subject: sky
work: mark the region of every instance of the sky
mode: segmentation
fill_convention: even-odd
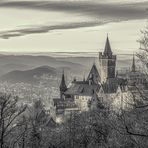
[[[112,50],[117,53],[132,53],[137,51],[139,47],[139,43],[136,41],[140,38],[141,34],[140,30],[144,29],[148,24],[147,20],[148,12],[148,0],[1,0],[0,3],[0,52],[98,52],[103,50],[107,34],[108,34],[111,44]]]

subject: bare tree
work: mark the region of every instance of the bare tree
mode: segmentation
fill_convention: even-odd
[[[143,67],[146,73],[147,73],[148,68],[147,70],[148,66],[148,25],[147,27],[144,27],[146,28],[141,31],[141,37],[138,41],[140,44],[140,50],[137,54],[138,57],[142,63],[144,67]]]
[[[17,105],[18,101],[18,98],[17,97],[13,97],[10,95],[5,94],[1,94],[0,97],[0,148],[8,147],[9,140],[10,141],[12,140],[7,138],[12,138],[11,135],[14,131],[18,125],[17,122],[17,120],[24,111],[25,111],[26,107],[27,106],[19,108]]]
[[[29,144],[30,142],[30,147],[33,148],[38,148],[42,147],[42,144],[44,140],[42,137],[42,134],[46,132],[45,130],[46,128],[49,117],[49,115],[47,115],[45,110],[44,107],[44,106],[41,100],[38,100],[34,102],[33,106],[29,108],[29,114],[28,116],[30,131],[28,136],[30,137]],[[47,134],[46,136],[48,136]]]
[[[147,73],[148,69],[148,28],[146,28],[146,30],[142,32],[143,36],[139,41],[141,45],[141,53],[140,51],[137,55],[142,63],[144,69],[140,72],[142,73],[144,72],[145,81],[146,82],[141,85],[136,84],[136,83],[132,86],[132,90],[129,89],[132,95],[131,98],[132,96],[133,103],[127,105],[131,105],[130,110],[126,110],[126,111],[122,109],[121,113],[120,114],[116,114],[114,113],[115,118],[113,119],[112,126],[113,127],[115,132],[114,132],[118,137],[118,138],[115,136],[116,139],[120,145],[122,145],[126,147],[134,147],[143,148],[148,147],[148,119],[147,121],[148,115],[148,99],[147,95],[148,91],[148,77]],[[119,138],[119,137],[123,137],[121,138]]]

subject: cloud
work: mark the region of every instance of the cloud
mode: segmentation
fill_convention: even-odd
[[[91,27],[104,24],[104,23],[122,21],[128,20],[143,19],[147,19],[148,12],[146,7],[144,7],[148,5],[148,2],[121,4],[119,3],[109,3],[109,1],[104,3],[88,1],[44,1],[36,0],[38,1],[33,0],[25,1],[20,0],[18,1],[1,1],[0,4],[0,8],[11,8],[20,9],[20,11],[23,9],[28,9],[40,11],[45,11],[49,12],[51,11],[62,12],[66,13],[71,14],[71,17],[73,17],[73,14],[81,14],[81,15],[86,17],[86,18],[90,17],[92,21],[90,22],[81,22],[73,23],[73,22],[62,24],[58,24],[53,26],[49,25],[44,25],[20,29],[9,30],[4,32],[0,32],[0,38],[7,39],[14,37],[17,37],[32,34],[42,33],[46,33],[54,30],[71,29],[86,27]]]
[[[58,30],[75,29],[85,27],[90,27],[100,25],[104,23],[102,22],[103,23],[99,22],[101,23],[95,22],[77,22],[75,23],[69,23],[54,25],[51,26],[45,25],[38,26],[25,28],[20,29],[10,30],[2,32],[0,32],[0,38],[4,39],[8,39],[14,37],[23,36],[31,34],[46,33],[50,32],[51,31]]]
[[[134,19],[142,19],[147,18],[148,13],[147,12],[145,6],[147,6],[148,4],[148,2],[134,3],[129,4],[111,3],[108,2],[104,3],[95,2],[87,1],[38,1],[40,0],[36,1],[31,0],[29,1],[10,1],[2,2],[0,3],[0,7],[8,8],[27,9],[37,10],[48,11],[57,11],[71,13],[78,13],[85,16],[89,17],[107,19],[125,20]]]

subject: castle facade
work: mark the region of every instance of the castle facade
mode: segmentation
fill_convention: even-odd
[[[127,73],[124,77],[120,77],[116,72],[116,66],[117,56],[113,54],[108,36],[107,37],[104,52],[100,52],[99,55],[99,66],[98,68],[94,62],[86,80],[84,78],[82,81],[78,81],[74,79],[69,87],[66,85],[64,72],[63,71],[60,87],[59,86],[60,92],[60,98],[53,98],[52,107],[52,115],[55,121],[59,123],[64,121],[69,116],[71,112],[85,112],[91,109],[92,108],[98,107],[100,104],[104,104],[108,105],[112,104],[112,107],[117,106],[117,108],[120,108],[124,97],[126,99],[130,98],[131,93],[129,93],[130,91],[128,86],[130,85],[131,86],[135,84],[141,84],[143,85],[146,81],[140,72],[136,70],[135,61],[135,59],[133,55],[132,69],[131,71]]]

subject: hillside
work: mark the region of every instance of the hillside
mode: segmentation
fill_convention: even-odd
[[[41,55],[34,56],[36,55],[2,55],[1,53],[0,58],[0,80],[6,81],[8,80],[12,82],[22,82],[20,81],[29,82],[34,81],[34,79],[32,80],[34,74],[36,74],[36,68],[42,67],[46,68],[42,65],[47,65],[51,68],[45,70],[46,71],[50,73],[49,69],[51,70],[53,67],[55,72],[57,73],[61,73],[63,69],[68,77],[72,79],[73,77],[82,78],[88,74],[90,70],[93,63],[95,62],[98,68],[99,68],[98,61],[98,57],[95,58],[93,57],[52,57],[49,55],[45,56]],[[118,55],[117,58],[117,69],[122,69],[131,67],[132,59],[132,55]],[[44,69],[38,70],[37,74],[43,74],[44,70],[43,70]]]
[[[80,73],[86,69],[87,69],[87,65],[85,66],[82,64],[75,61],[67,61],[64,59],[55,58],[48,56],[40,56],[22,55],[0,55],[0,76],[1,76],[12,71],[16,71],[17,70],[22,71],[31,69],[45,65],[47,65],[51,67],[58,68],[62,68],[66,67],[67,70],[73,73]]]
[[[56,69],[53,68],[48,66],[40,66],[42,67],[38,67],[33,69],[23,71],[17,70],[10,72],[9,72],[6,74],[0,77],[0,80],[3,81],[8,81],[13,83],[22,82],[33,83],[37,81],[37,78],[36,80],[35,76],[38,77],[42,76],[44,74],[48,74],[50,76],[57,76],[57,73]]]

